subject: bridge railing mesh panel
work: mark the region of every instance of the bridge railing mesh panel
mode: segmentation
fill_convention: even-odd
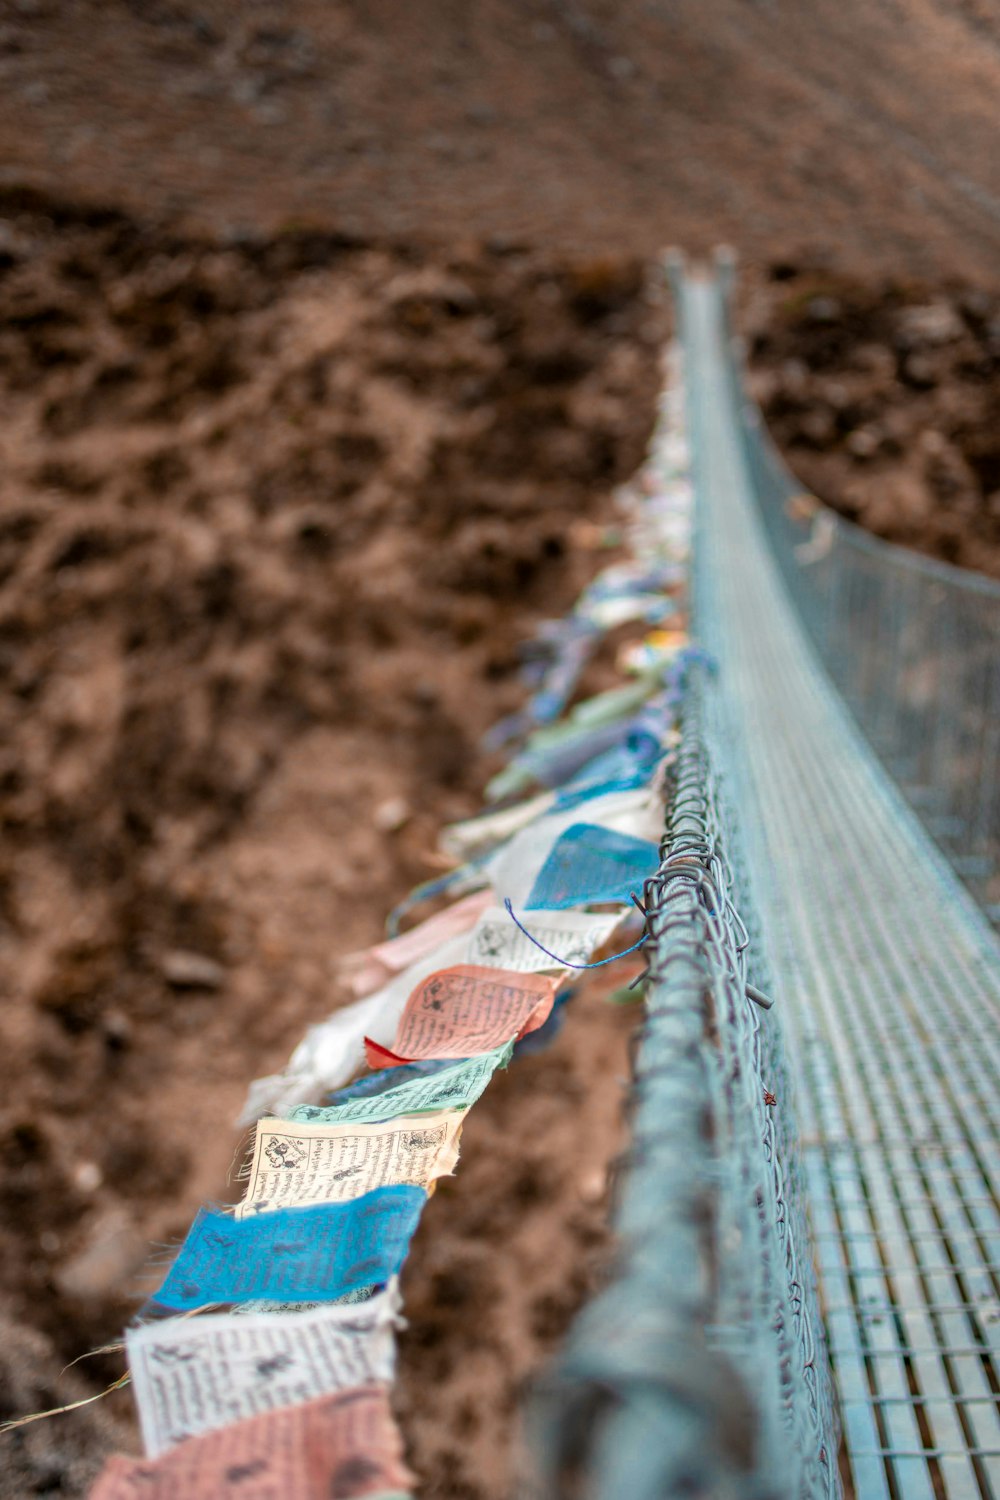
[[[708,741],[735,795],[774,966],[776,1003],[788,1039],[819,1279],[852,1486],[861,1500],[998,1500],[1000,1473],[1000,950],[990,927],[875,756],[825,670],[819,626],[803,629],[812,608],[765,525],[769,502],[743,434],[722,295],[716,282],[692,278],[679,281],[698,518],[695,613],[699,635],[718,660],[720,690],[712,699]],[[826,651],[849,653],[831,637]]]
[[[687,692],[682,740],[668,793],[668,819],[659,870],[645,888],[651,955],[646,1017],[639,1040],[632,1103],[632,1145],[622,1165],[615,1222],[621,1248],[609,1287],[581,1315],[557,1366],[535,1394],[534,1425],[543,1495],[662,1500],[692,1496],[817,1500],[837,1493],[837,1430],[805,1221],[785,1058],[778,1020],[747,994],[748,981],[766,998],[767,975],[756,927],[743,918],[752,910],[742,861],[704,736],[704,700],[718,688],[698,681]]]
[[[991,920],[1000,924],[1000,583],[880,541],[809,497],[778,455],[755,404],[742,398],[736,361],[730,366],[740,402],[746,458],[774,555],[800,617],[825,666],[880,759]]]

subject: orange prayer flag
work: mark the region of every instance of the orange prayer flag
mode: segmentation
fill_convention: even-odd
[[[491,1050],[540,1027],[549,1015],[560,981],[559,977],[463,964],[436,971],[418,984],[407,1001],[390,1050],[366,1038],[366,1053],[372,1067],[421,1059],[471,1056]]]

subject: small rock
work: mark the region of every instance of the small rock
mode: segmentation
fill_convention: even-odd
[[[834,418],[828,408],[817,408],[803,415],[800,424],[800,430],[802,437],[815,447],[824,448],[831,445],[835,436]]]
[[[402,828],[412,815],[411,809],[405,799],[401,797],[392,797],[379,804],[374,813],[373,819],[375,826],[380,832],[387,833],[395,832]]]
[[[215,961],[203,955],[191,951],[176,949],[164,954],[161,966],[164,977],[172,987],[180,989],[219,989],[225,981],[225,970]]]
[[[103,1182],[103,1175],[96,1163],[85,1161],[77,1164],[73,1170],[71,1176],[73,1184],[79,1191],[87,1193],[96,1192]]]
[[[623,80],[634,77],[638,71],[634,62],[626,56],[620,55],[611,58],[608,64],[609,71],[615,78]]]
[[[898,315],[897,325],[907,342],[914,343],[943,344],[961,337],[964,331],[963,321],[955,309],[946,303],[934,303],[902,309]]]
[[[879,448],[882,438],[881,433],[871,428],[859,428],[852,432],[846,440],[846,447],[853,456],[863,459],[871,457]]]
[[[781,381],[786,390],[792,394],[799,394],[804,392],[807,386],[809,373],[808,367],[803,361],[796,359],[788,359],[781,364]]]
[[[114,1209],[96,1219],[84,1248],[59,1268],[54,1278],[57,1287],[62,1295],[81,1300],[96,1299],[120,1290],[139,1269],[146,1257],[147,1248],[122,1210]]]
[[[815,323],[834,323],[842,314],[842,307],[840,302],[835,298],[827,296],[817,296],[810,299],[806,307],[806,313],[809,320]]]
[[[111,1046],[119,1048],[126,1046],[132,1036],[132,1026],[128,1016],[119,1010],[110,1010],[101,1016],[101,1028],[107,1041]]]
[[[937,374],[935,363],[929,356],[915,353],[909,355],[904,362],[901,372],[906,383],[921,390],[932,388],[937,382],[936,378]]]
[[[592,1204],[600,1202],[606,1194],[608,1186],[608,1179],[607,1172],[602,1168],[596,1168],[588,1172],[578,1185],[578,1193],[583,1202]]]
[[[416,304],[437,305],[457,313],[468,312],[475,308],[476,298],[470,287],[458,277],[444,273],[432,268],[424,268],[418,271],[399,273],[389,283],[385,292],[386,301],[394,308],[399,309]]]

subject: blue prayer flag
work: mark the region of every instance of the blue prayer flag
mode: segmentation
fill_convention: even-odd
[[[153,1303],[181,1312],[214,1303],[238,1303],[263,1298],[286,1302],[331,1301],[361,1286],[383,1283],[400,1269],[427,1196],[423,1189],[411,1185],[390,1185],[351,1200],[305,1208],[281,1209],[237,1220],[216,1211],[201,1209]]]
[[[658,845],[596,825],[577,823],[565,830],[553,846],[539,872],[526,904],[526,909],[560,909],[596,903],[629,901],[632,893],[641,894],[645,880],[655,872],[659,864]]]

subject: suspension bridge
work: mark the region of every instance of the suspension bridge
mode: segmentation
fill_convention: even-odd
[[[1000,587],[857,534],[809,499],[769,446],[758,413],[742,393],[739,354],[729,323],[730,266],[723,257],[711,275],[671,262],[683,354],[684,400],[695,487],[694,635],[716,662],[688,697],[659,873],[647,884],[652,984],[636,1063],[634,1135],[618,1194],[619,1261],[607,1290],[583,1313],[558,1363],[536,1394],[533,1429],[547,1493],[603,1496],[856,1496],[871,1500],[994,1500],[1000,1493],[1000,951],[994,934],[1000,716]]]

